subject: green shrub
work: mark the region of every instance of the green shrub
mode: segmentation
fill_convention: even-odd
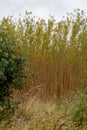
[[[73,109],[73,119],[72,117],[73,122],[77,124],[78,125],[82,125],[86,124],[87,126],[87,97],[86,92],[81,92],[79,95],[79,99],[78,99],[76,104],[75,105]]]
[[[17,89],[15,88],[19,89],[21,87],[21,83],[23,76],[24,65],[24,61],[25,61],[23,56],[18,52],[18,44],[17,39],[15,34],[15,30],[13,26],[11,26],[8,20],[4,19],[0,25],[0,105],[4,108],[11,107],[11,104],[12,92],[14,88]]]

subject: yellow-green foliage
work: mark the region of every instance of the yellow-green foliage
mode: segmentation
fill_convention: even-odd
[[[43,83],[44,85],[39,89],[41,90],[37,90],[34,94],[38,91],[39,95],[39,97],[45,98],[46,99],[51,97],[60,97],[65,95],[71,92],[72,91],[76,91],[77,89],[86,87],[87,83],[86,76],[87,78],[87,23],[86,25],[87,20],[86,16],[86,12],[78,9],[74,11],[73,15],[72,13],[68,14],[66,18],[58,22],[53,18],[55,17],[50,17],[47,22],[43,19],[35,19],[32,15],[31,13],[26,12],[26,15],[24,19],[17,22],[17,35],[20,42],[21,48],[24,53],[25,51],[29,59],[29,63],[27,63],[27,66],[35,73],[34,78],[32,78],[28,77],[27,82],[27,86],[31,89],[32,86],[35,89],[34,87],[38,85]]]
[[[78,89],[82,89],[87,87],[87,23],[86,12],[78,9],[72,13],[66,15],[68,16],[59,22],[54,19],[54,17],[50,17],[47,22],[43,19],[38,19],[33,17],[31,13],[26,12],[25,19],[20,19],[16,21],[12,20],[12,18],[6,18],[9,23],[9,28],[15,30],[15,35],[19,48],[15,50],[17,54],[20,52],[26,55],[28,60],[27,60],[25,69],[27,73],[25,88],[22,93],[16,92],[14,94],[14,98],[19,96],[20,100],[21,100],[21,104],[19,104],[18,108],[14,115],[9,119],[7,119],[9,114],[7,111],[7,117],[0,119],[1,123],[0,124],[0,129],[3,130],[60,130],[73,130],[77,129],[82,130],[87,130],[86,123],[87,119],[85,115],[87,114],[87,109],[86,101],[82,103],[83,98],[80,100],[75,100],[78,98],[73,99]],[[68,100],[65,100],[64,98],[69,96]],[[57,102],[52,104],[51,100]],[[65,101],[63,102],[62,98]],[[0,118],[2,117],[1,113]],[[79,112],[79,117],[78,115]]]
[[[64,97],[64,95],[68,94],[73,91],[75,91],[80,88],[83,88],[87,86],[87,79],[86,81],[87,73],[87,26],[86,21],[87,23],[86,13],[85,11],[77,9],[72,13],[66,15],[68,16],[59,22],[58,22],[53,18],[55,17],[50,17],[47,22],[43,19],[33,17],[31,13],[26,12],[24,19],[20,19],[16,21],[15,21],[11,18],[7,18],[7,19],[9,23],[9,28],[11,28],[15,30],[15,35],[18,42],[19,47],[20,48],[16,50],[17,54],[19,51],[26,55],[28,60],[26,64],[27,64],[27,70],[26,68],[27,74],[27,85],[26,83],[27,88],[26,89],[30,91],[32,89],[34,95],[38,95],[38,97],[44,98],[46,99],[51,97],[53,98]],[[41,85],[40,89],[36,89],[38,85]],[[30,76],[33,75],[33,78]]]

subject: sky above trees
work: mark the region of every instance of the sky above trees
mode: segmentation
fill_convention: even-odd
[[[56,17],[54,18],[58,20],[62,19],[62,17],[66,15],[67,12],[73,12],[73,10],[77,8],[81,9],[86,10],[87,6],[87,0],[13,0],[15,1],[11,0],[1,0],[0,3],[0,11],[1,11],[0,15],[0,19],[4,17],[4,16],[13,15],[14,17],[18,17],[19,15],[20,14],[21,14],[22,18],[26,10],[27,11],[34,13],[32,14],[41,18],[47,19],[49,16],[50,15]]]

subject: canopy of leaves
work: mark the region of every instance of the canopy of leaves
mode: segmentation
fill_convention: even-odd
[[[53,97],[51,96],[58,97],[59,97],[66,94],[76,90],[80,88],[83,88],[87,86],[87,21],[86,12],[82,10],[77,9],[72,13],[66,15],[68,16],[59,22],[58,22],[53,18],[55,17],[50,17],[47,22],[43,19],[36,18],[32,16],[32,13],[30,13],[26,12],[26,14],[24,18],[16,21],[12,20],[12,18],[3,19],[0,25],[0,69],[1,83],[0,87],[5,89],[6,91],[6,85],[8,86],[19,86],[18,83],[20,84],[20,80],[19,80],[21,76],[25,75],[25,73],[21,74],[21,69],[23,61],[23,56],[21,59],[19,54],[20,52],[23,54],[25,53],[28,58],[26,70],[28,69],[27,74],[27,85],[28,89],[31,89],[31,87],[44,83],[44,87],[41,88],[41,92],[39,96],[44,98]],[[34,78],[29,78],[30,74],[34,76]],[[33,69],[34,73],[29,70]],[[20,72],[19,76],[17,74]],[[35,93],[33,94],[36,94],[36,90]]]
[[[19,19],[17,23],[17,31],[19,39],[21,42],[22,51],[24,52],[26,49],[26,53],[29,57],[30,62],[28,66],[34,70],[35,74],[36,75],[34,80],[29,80],[29,82],[30,86],[34,86],[38,84],[45,83],[46,87],[47,88],[42,88],[43,92],[44,93],[39,96],[47,97],[46,98],[53,95],[58,97],[63,95],[69,92],[70,93],[71,91],[75,91],[80,88],[83,88],[87,86],[87,79],[86,81],[87,73],[87,16],[85,11],[77,9],[72,13],[66,15],[68,16],[59,22],[58,22],[53,18],[55,17],[50,17],[47,22],[43,19],[35,19],[32,15],[31,13],[26,12],[26,16],[23,20]]]

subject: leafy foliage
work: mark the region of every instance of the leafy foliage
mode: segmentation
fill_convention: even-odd
[[[73,112],[72,121],[78,125],[81,125],[79,126],[83,125],[87,125],[87,97],[86,92],[82,91],[83,92],[80,92],[78,96],[80,98],[78,99],[77,97],[77,102],[74,107]],[[85,91],[86,91],[86,90],[85,89]]]
[[[69,94],[73,91],[77,91],[79,88],[83,88],[87,86],[87,79],[86,81],[87,73],[87,21],[86,12],[82,10],[77,9],[72,13],[66,15],[68,16],[59,22],[58,22],[53,18],[55,17],[50,17],[47,22],[43,19],[35,19],[30,13],[26,12],[26,14],[23,20],[19,19],[18,23],[17,24],[17,34],[19,38],[22,50],[22,52],[26,52],[26,54],[29,58],[30,62],[28,63],[28,67],[33,68],[31,69],[35,72],[35,76],[34,79],[30,78],[27,82],[28,82],[28,86],[35,86],[44,82],[45,86],[40,89],[42,90],[39,96],[43,98],[48,98],[53,96],[57,98],[60,97],[64,97],[64,95]]]
[[[10,54],[8,55],[13,58],[11,59],[2,59],[2,63],[6,66],[10,66],[12,70],[10,71],[11,73],[15,72],[11,78],[16,77],[14,82],[13,78],[12,81],[12,85],[16,87],[20,85],[20,77],[26,74],[25,73],[21,74],[20,70],[22,66],[21,61],[23,64],[23,59],[20,60],[19,52],[20,53],[24,54],[27,56],[28,62],[27,60],[26,65],[27,79],[26,77],[28,90],[35,90],[33,95],[38,94],[38,97],[45,98],[45,99],[53,97],[55,98],[64,97],[74,91],[75,93],[78,89],[83,88],[87,87],[87,79],[86,81],[87,73],[87,21],[86,12],[82,10],[77,9],[72,13],[66,15],[68,16],[59,22],[58,22],[53,18],[55,17],[50,17],[47,22],[43,19],[37,18],[32,16],[32,13],[30,13],[26,12],[24,19],[19,18],[19,20],[15,21],[10,18],[4,19],[1,24],[1,30],[4,30],[4,33],[1,32],[1,37],[2,41],[6,41],[1,44],[5,47],[2,48],[8,48],[4,46],[8,45],[9,49]],[[44,84],[39,91],[39,89],[33,89],[35,86],[39,86],[37,85],[43,83]],[[3,76],[4,82],[6,79],[5,75],[3,75],[3,74],[3,68],[0,74],[2,78]],[[9,52],[5,51],[7,52],[2,54],[6,56],[7,56]],[[20,76],[16,76],[17,72],[20,72]],[[4,52],[1,48],[0,53]],[[31,73],[30,70],[34,70]],[[34,75],[32,79],[31,75]],[[8,64],[8,60],[9,62],[11,64]],[[12,51],[11,53],[10,51],[11,49]],[[15,43],[15,48],[14,46]],[[13,60],[14,62],[11,61]]]
[[[21,57],[20,53],[18,54],[16,50],[18,49],[18,45],[16,44],[18,44],[17,40],[15,36],[15,31],[13,27],[11,27],[11,26],[8,19],[3,19],[3,20],[0,25],[0,106],[1,104],[4,108],[8,106],[9,108],[11,104],[10,98],[11,99],[13,89],[17,87],[20,88],[18,85],[19,83],[21,86],[19,79],[22,79],[23,71],[22,71],[24,64],[24,59],[22,55]]]
[[[70,98],[70,102],[72,100],[78,90],[83,89],[87,87],[87,16],[85,11],[77,9],[73,13],[67,14],[67,17],[58,22],[52,17],[49,18],[48,21],[39,18],[33,17],[31,13],[26,12],[24,19],[19,18],[19,20],[15,21],[11,18],[5,18],[1,21],[0,26],[0,104],[5,108],[11,106],[11,100],[12,92],[16,89],[21,89],[21,83],[25,74],[25,70],[27,73],[27,78],[26,76],[27,84],[24,86],[27,86],[23,92],[25,96],[21,96],[29,98],[30,94],[41,99],[46,99],[48,102],[50,98],[55,100],[64,98],[64,103],[66,96]],[[87,125],[87,102],[86,104],[87,98],[86,93],[82,94],[80,98],[75,105],[71,103],[69,105],[66,104],[64,112],[66,114],[66,110],[68,110],[68,106],[74,105],[72,122],[67,123],[68,119],[63,121],[61,117],[60,121],[60,127],[67,127],[69,125],[69,129],[75,129],[71,126],[75,123],[83,127],[84,123]],[[23,105],[25,114],[22,115],[29,120],[29,128],[34,129],[35,127],[40,125],[40,121],[42,120],[42,124],[47,123],[47,128],[48,129],[53,129],[49,126],[54,122],[55,115],[57,116],[57,113],[55,114],[51,112],[53,116],[52,123],[49,123],[49,117],[45,120],[40,119],[40,117],[34,119],[39,119],[34,121],[34,126],[32,121],[29,117],[30,111],[25,104],[27,104],[25,101]],[[27,57],[28,61],[26,63],[26,68],[24,68],[24,56],[23,58],[24,52]],[[17,114],[18,116],[22,117],[20,109]],[[69,117],[64,116],[64,118],[71,118],[71,113]],[[45,126],[41,126],[39,129],[46,128]],[[29,110],[27,115],[25,110]],[[7,112],[6,118],[9,116]],[[36,116],[39,116],[38,111]],[[19,130],[19,123],[17,128]],[[43,106],[39,109],[42,110]],[[32,103],[29,104],[32,106]],[[24,93],[26,91],[28,93]],[[26,121],[26,119],[23,120]],[[34,109],[35,109],[35,104]]]

